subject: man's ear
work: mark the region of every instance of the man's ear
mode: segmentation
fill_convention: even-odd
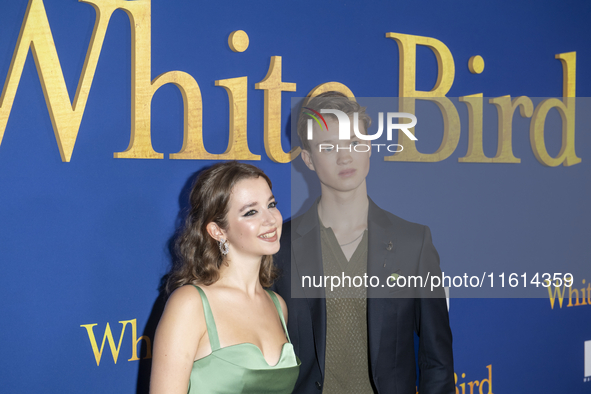
[[[301,157],[305,164],[310,170],[315,171],[314,165],[312,160],[311,155],[309,151],[305,149],[302,149],[301,153]]]
[[[207,224],[206,229],[208,233],[214,240],[218,241],[223,238],[223,239],[227,239],[226,236],[225,232],[220,228],[218,224],[214,222],[211,222]]]

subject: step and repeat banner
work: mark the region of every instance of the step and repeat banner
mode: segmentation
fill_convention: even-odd
[[[317,178],[302,164],[293,136],[292,99],[335,89],[355,96],[373,118],[372,134],[383,116],[384,142],[372,151],[368,190],[377,205],[407,220],[429,225],[447,282],[449,311],[453,336],[457,394],[591,392],[591,158],[591,75],[591,4],[584,1],[422,1],[226,2],[139,0],[1,0],[0,5],[0,201],[0,313],[2,393],[148,393],[152,340],[165,300],[160,288],[173,258],[172,245],[185,214],[191,185],[199,171],[221,160],[242,160],[261,167],[269,176],[285,219],[304,213],[320,193]],[[390,127],[389,111],[416,114],[415,142],[402,130]]]

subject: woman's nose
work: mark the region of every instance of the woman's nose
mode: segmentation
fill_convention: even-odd
[[[266,224],[274,225],[277,221],[277,219],[275,215],[272,211],[271,209],[266,209],[264,215],[265,215],[264,218]]]

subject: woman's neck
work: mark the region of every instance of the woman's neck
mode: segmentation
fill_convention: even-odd
[[[222,265],[220,269],[220,278],[217,282],[219,285],[231,287],[241,291],[250,296],[254,296],[258,290],[262,289],[259,278],[260,266],[261,266],[262,256],[258,258],[247,258],[229,255],[227,259]]]

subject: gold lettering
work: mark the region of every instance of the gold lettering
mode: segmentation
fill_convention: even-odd
[[[468,384],[470,388],[470,394],[474,394],[474,387],[473,387],[474,385],[479,386],[479,381],[477,380],[473,382],[468,382]]]
[[[154,151],[151,140],[151,102],[153,96],[159,88],[166,84],[174,84],[182,93],[184,108],[184,131],[183,144],[180,151],[168,156],[172,159],[201,159],[206,160],[217,159],[219,155],[209,154],[204,147],[202,137],[202,98],[199,86],[193,77],[185,72],[177,71],[171,71],[161,74],[151,81],[151,0],[124,1],[120,0],[101,0],[101,5],[108,4],[114,9],[123,9],[127,14],[131,22],[132,60],[131,92],[132,100],[131,106],[132,116],[130,138],[129,145],[125,151],[113,153],[115,158],[152,159],[163,159],[163,154]]]
[[[519,163],[522,161],[513,155],[512,146],[512,124],[515,111],[519,106],[521,117],[531,117],[533,113],[533,103],[528,97],[524,96],[518,97],[512,100],[509,95],[490,99],[489,102],[493,104],[497,107],[498,117],[498,143],[497,152],[494,158],[490,159],[490,163]]]
[[[479,392],[480,394],[484,394],[483,391],[483,387],[485,382],[488,383],[488,393],[486,394],[493,394],[492,389],[492,364],[491,364],[486,367],[488,370],[488,378],[486,378],[480,381]]]
[[[249,44],[249,39],[248,34],[242,30],[238,30],[231,33],[228,38],[228,44],[230,48],[233,52],[244,52],[248,48]]]
[[[572,286],[570,287],[569,288],[569,302],[567,306],[568,307],[574,306],[578,306],[580,305],[579,300],[579,294],[578,290],[573,288],[573,286]],[[576,294],[575,298],[576,302],[575,304],[572,303],[573,293],[577,293]]]
[[[586,289],[584,287],[581,289],[582,297],[581,305],[588,305],[587,300],[587,296],[585,295],[585,291]],[[582,283],[585,284],[585,279],[584,280],[583,278]]]
[[[228,146],[226,150],[222,155],[218,155],[218,159],[223,160],[260,160],[261,156],[252,154],[248,148],[247,133],[247,77],[240,77],[229,79],[219,80],[215,81],[215,85],[223,87],[227,92],[229,100],[230,124],[230,129]]]
[[[566,293],[564,284],[562,287],[562,291],[560,287],[549,285],[547,288],[548,290],[551,307],[551,309],[553,309],[556,297],[557,296],[558,296],[559,303],[561,309],[562,307],[563,301],[565,293]],[[554,292],[550,289],[554,286]]]
[[[458,113],[452,102],[445,96],[452,86],[455,75],[455,66],[452,54],[445,44],[433,38],[395,33],[386,33],[386,37],[395,40],[399,49],[399,95],[400,99],[399,108],[400,112],[405,112],[415,114],[415,99],[427,100],[435,102],[443,115],[444,127],[444,133],[441,145],[435,153],[429,154],[417,152],[415,141],[408,139],[404,139],[404,132],[399,131],[398,143],[404,145],[404,151],[383,158],[387,161],[409,161],[436,162],[444,160],[452,154],[458,145],[460,134],[460,122]],[[416,45],[422,45],[431,49],[436,56],[438,67],[438,76],[434,88],[429,91],[416,91]],[[414,127],[410,131],[414,133]]]
[[[128,323],[135,322],[135,318],[134,320],[124,321],[120,321],[119,323],[123,324],[120,337],[119,342],[117,346],[115,346],[115,342],[113,338],[109,323],[107,323],[101,346],[100,351],[98,348],[95,336],[92,328],[98,324],[89,324],[79,326],[84,327],[87,331],[93,352],[98,366],[100,365],[101,358],[105,343],[106,339],[109,343],[115,365],[116,364],[121,346],[126,326]]]
[[[151,141],[151,101],[154,94],[159,87],[167,83],[173,83],[181,90],[185,106],[185,139],[180,153],[184,153],[188,144],[187,139],[187,110],[188,100],[197,105],[200,100],[200,94],[198,85],[195,90],[196,83],[189,75],[176,71],[163,74],[156,78],[152,84],[151,75],[151,0],[124,1],[120,0],[100,0],[101,5],[109,4],[112,8],[124,10],[129,18],[131,26],[131,65],[132,69],[131,82],[131,95],[132,99],[131,108],[131,128],[129,145],[125,151],[113,153],[115,158],[154,159],[163,159],[163,154],[154,151]]]
[[[111,14],[115,10],[108,7],[100,8],[90,1],[84,1],[94,6],[96,13],[96,21],[73,103],[71,104],[46,12],[42,0],[31,0],[28,5],[2,94],[0,98],[0,144],[2,140],[29,49],[31,48],[60,153],[62,161],[66,162],[70,161],[89,93]]]
[[[31,46],[62,160],[66,162],[70,161],[106,32],[111,15],[117,9],[122,9],[129,15],[132,35],[132,114],[130,143],[126,151],[115,153],[114,158],[163,158],[162,154],[154,151],[151,144],[150,125],[151,99],[158,88],[167,83],[174,83],[182,93],[185,113],[183,146],[179,152],[170,156],[174,159],[216,159],[220,155],[213,155],[206,152],[202,141],[202,101],[199,86],[189,74],[179,71],[173,71],[162,74],[151,82],[151,0],[124,1],[120,0],[84,0],[95,8],[97,15],[93,33],[73,104],[70,101],[59,60],[42,0],[31,0],[26,13],[2,95],[0,99],[0,143],[1,143],[28,51]]]
[[[307,96],[308,97],[312,98],[329,91],[336,91],[341,93],[353,100],[355,100],[355,96],[351,90],[345,85],[339,82],[333,82],[327,82],[319,85],[312,89]]]
[[[284,91],[296,92],[296,84],[292,83],[282,82],[282,60],[281,56],[272,56],[268,72],[265,78],[260,82],[255,85],[255,89],[264,90],[264,139],[265,149],[268,156],[272,160],[277,163],[288,163],[300,154],[300,147],[295,147],[288,153],[284,152],[281,145],[281,134],[282,130],[281,119],[281,92]]]
[[[125,151],[114,153],[114,158],[157,159],[162,159],[164,154],[153,151],[151,142],[150,123],[151,99],[154,93],[151,82],[151,0],[124,1],[120,0],[100,0],[101,5],[108,4],[113,8],[124,10],[129,17],[131,28],[131,66],[132,70],[131,81],[131,132],[129,145]]]
[[[183,144],[180,151],[169,155],[170,159],[195,159],[208,160],[215,159],[217,156],[206,151],[203,144],[202,133],[202,98],[199,86],[192,76],[186,73],[179,71],[172,71],[159,75],[152,83],[152,93],[151,98],[158,88],[170,82],[179,88],[183,98],[184,110],[184,131]],[[148,104],[146,114],[150,118],[150,107]],[[149,120],[147,125],[150,126]]]
[[[459,101],[466,103],[468,111],[468,121],[469,125],[468,136],[468,147],[466,156],[457,159],[460,162],[488,162],[490,159],[484,155],[483,148],[483,93],[476,94],[459,97]]]
[[[535,156],[539,162],[547,166],[554,167],[559,165],[570,166],[580,163],[581,159],[575,155],[575,136],[576,64],[576,52],[568,52],[570,53],[557,54],[556,58],[560,60],[563,67],[563,99],[550,98],[543,101],[536,107],[530,125],[530,142]],[[562,144],[561,149],[557,156],[553,158],[548,153],[546,149],[544,137],[544,130],[545,120],[549,110],[556,107],[562,119]]]
[[[572,98],[576,97],[576,52],[569,52],[555,55],[555,58],[560,60],[562,65],[563,71],[563,97],[567,97]]]
[[[129,321],[132,327],[132,357],[127,361],[136,361],[141,359],[137,355],[137,351],[138,343],[143,340],[146,342],[146,355],[143,359],[149,359],[152,357],[151,346],[151,341],[148,336],[144,335],[137,339],[137,326],[136,319],[134,319]]]

